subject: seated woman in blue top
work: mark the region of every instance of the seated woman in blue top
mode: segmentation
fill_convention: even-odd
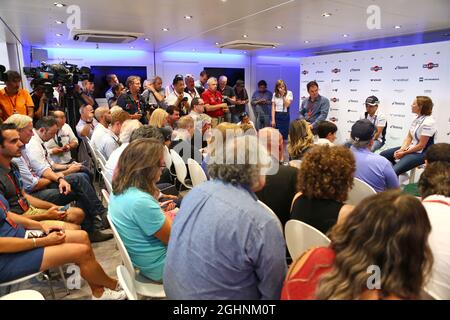
[[[131,258],[133,265],[139,269],[141,274],[154,281],[162,281],[164,265],[166,257],[167,246],[171,230],[171,220],[164,215],[157,200],[160,192],[156,186],[161,174],[161,168],[164,168],[163,145],[160,141],[153,138],[142,138],[130,143],[121,155],[113,179],[113,193],[110,198],[109,209],[109,214]]]
[[[65,264],[74,263],[80,267],[81,276],[86,280],[91,288],[93,300],[122,300],[126,297],[124,291],[119,288],[118,281],[107,276],[96,260],[87,233],[80,230],[64,230],[56,228],[49,228],[40,222],[29,219],[9,211],[9,205],[4,196],[0,194],[0,283],[8,282],[25,276]],[[40,230],[44,233],[44,237],[34,238],[25,238],[25,229]]]

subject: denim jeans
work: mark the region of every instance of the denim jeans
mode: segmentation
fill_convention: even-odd
[[[71,192],[67,195],[61,194],[57,184],[52,184],[46,189],[32,193],[32,195],[40,199],[59,205],[66,205],[73,201],[76,201],[76,205],[85,211],[85,218],[82,224],[83,229],[89,232],[95,230],[96,216],[103,216],[107,211],[97,196],[95,190],[90,182],[87,174],[83,173],[73,173],[65,177],[65,180],[71,185]]]
[[[372,146],[371,151],[374,152],[378,150],[385,145],[383,144],[385,143],[378,141],[380,140],[375,140]]]
[[[396,146],[396,148],[392,148],[384,151],[379,154],[389,160],[392,164],[395,172],[398,175],[402,174],[410,170],[419,166],[420,165],[424,164],[424,153],[413,153],[403,156],[397,163],[394,157],[395,152],[401,148]]]
[[[254,110],[255,115],[256,119],[255,125],[257,130],[270,126],[271,122],[270,120],[271,116],[264,112],[264,111],[260,106],[256,106]]]

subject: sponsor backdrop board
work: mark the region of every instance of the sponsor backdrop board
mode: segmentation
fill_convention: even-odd
[[[341,144],[349,138],[351,126],[365,111],[364,101],[370,95],[376,95],[380,101],[379,111],[386,115],[388,124],[386,136],[386,143],[387,147],[399,146],[406,136],[414,116],[411,112],[411,104],[415,97],[421,95],[429,96],[434,101],[433,116],[437,122],[438,132],[436,138],[437,142],[450,142],[450,41],[426,44],[382,49],[304,58],[301,59],[300,82],[300,96],[302,100],[309,96],[305,87],[310,80],[315,80],[319,83],[320,94],[330,99],[330,109],[328,120],[335,122],[338,127],[338,140]]]

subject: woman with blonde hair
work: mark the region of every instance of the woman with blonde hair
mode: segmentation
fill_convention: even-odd
[[[153,112],[149,120],[149,125],[159,128],[165,127],[168,123],[168,113],[164,110],[160,108],[159,108],[154,111]]]
[[[296,120],[290,124],[289,130],[288,149],[289,156],[291,160],[301,160],[303,156],[308,150],[308,149],[314,145],[314,136],[308,123],[303,119],[301,120]]]
[[[288,134],[290,119],[289,109],[293,99],[293,95],[291,91],[287,90],[287,87],[284,81],[280,79],[276,83],[273,95],[272,102],[272,127],[279,129],[280,132],[283,136],[284,141],[288,138]]]
[[[391,190],[371,196],[363,200],[346,218],[342,223],[338,223],[332,230],[330,236],[331,243],[329,247],[312,248],[292,264],[285,281],[282,293],[282,299],[299,300],[313,299],[324,300],[347,300],[351,299],[368,300],[401,299],[418,299],[429,277],[433,263],[433,257],[428,241],[431,229],[430,222],[425,209],[419,199],[398,190]]]

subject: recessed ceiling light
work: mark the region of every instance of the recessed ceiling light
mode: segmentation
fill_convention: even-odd
[[[322,17],[329,17],[333,14],[327,12],[323,12],[325,13],[322,13]]]
[[[54,34],[58,37],[60,37],[64,35],[61,33],[58,33]]]
[[[58,24],[63,24],[64,22],[60,20],[55,20],[55,23]]]
[[[273,47],[272,45],[272,49],[276,49],[276,48],[275,44]]]
[[[190,20],[194,17],[190,15],[187,15],[183,17],[187,20]]]
[[[242,52],[245,54],[247,54],[247,51]]]
[[[194,48],[191,50],[194,52],[197,50]]]
[[[65,4],[57,2],[56,3],[55,1],[54,6],[61,8],[67,6]]]
[[[151,40],[148,38],[143,39],[146,41],[147,41]]]
[[[397,25],[393,28],[398,29],[402,28],[401,27],[400,25]]]
[[[283,26],[282,25],[278,25],[277,24],[276,29],[281,30],[279,29],[283,29]]]
[[[304,43],[307,44],[311,41],[305,40]]]
[[[219,45],[219,42],[216,42],[215,45]]]
[[[162,31],[166,32],[170,30],[167,28],[162,28]]]
[[[134,46],[131,46],[128,48],[133,49],[134,49]]]
[[[350,35],[347,34],[343,34],[343,37],[346,38]]]
[[[242,37],[244,38],[248,38],[248,35],[247,34],[243,34]]]
[[[62,45],[60,43],[56,43],[56,46],[59,47]]]

